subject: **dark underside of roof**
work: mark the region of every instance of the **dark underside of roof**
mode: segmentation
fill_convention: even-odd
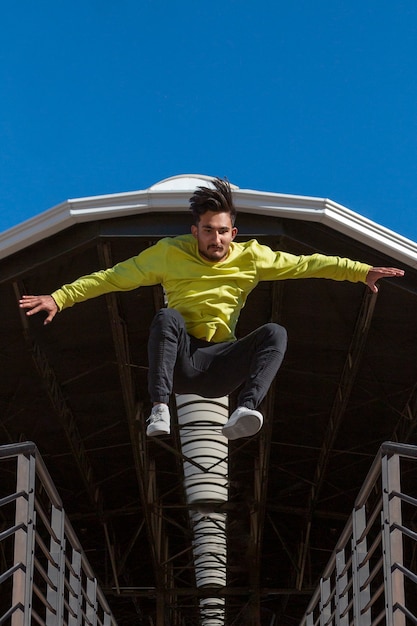
[[[0,261],[0,291],[2,319],[0,330],[0,445],[29,440],[35,442],[63,500],[66,510],[119,624],[153,624],[161,597],[165,624],[198,625],[198,591],[195,585],[187,507],[185,503],[177,433],[161,442],[144,438],[144,423],[149,407],[147,392],[147,336],[152,317],[163,301],[159,286],[97,298],[59,314],[51,325],[43,327],[41,315],[28,319],[17,308],[17,296],[23,293],[49,293],[61,284],[134,255],[162,237],[189,231],[188,214],[163,213],[80,224]],[[297,624],[350,513],[355,498],[381,443],[387,440],[417,443],[416,422],[417,392],[417,316],[416,271],[406,267],[406,278],[383,282],[376,297],[364,285],[312,279],[262,283],[251,293],[237,328],[240,336],[268,321],[277,321],[288,329],[289,345],[285,361],[263,406],[267,424],[257,437],[229,443],[230,498],[222,510],[227,510],[228,584],[220,593],[226,597],[226,624]],[[375,265],[395,265],[399,263],[320,224],[241,213],[239,219],[239,238],[256,238],[263,244],[297,254],[320,252],[353,258]],[[155,499],[147,502],[146,485],[154,479]],[[169,595],[166,585],[167,560],[171,569]],[[163,556],[154,549],[155,542],[168,548]],[[162,514],[162,524],[154,524],[156,507]],[[116,573],[111,566],[111,550],[116,558]]]

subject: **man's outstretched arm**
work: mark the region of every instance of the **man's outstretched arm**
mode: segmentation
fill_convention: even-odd
[[[57,304],[51,295],[43,295],[39,296],[31,295],[23,295],[19,302],[19,308],[27,309],[26,315],[30,316],[43,311],[47,313],[47,316],[44,321],[44,325],[48,324],[52,321],[58,310]]]
[[[384,278],[395,277],[399,277],[404,276],[405,271],[397,268],[371,267],[367,275],[366,279],[366,283],[373,293],[378,293],[378,288],[376,284],[379,279]]]

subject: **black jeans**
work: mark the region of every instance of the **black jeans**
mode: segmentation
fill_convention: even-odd
[[[159,311],[154,318],[151,326],[148,346],[149,362],[148,384],[151,401],[168,403],[171,393],[192,393],[205,397],[220,397],[229,394],[243,384],[238,399],[238,405],[254,409],[259,406],[266,394],[283,360],[287,343],[287,334],[284,328],[274,323],[265,324],[245,337],[236,341],[217,343],[213,343],[198,339],[187,334],[183,318],[176,310],[167,308]]]

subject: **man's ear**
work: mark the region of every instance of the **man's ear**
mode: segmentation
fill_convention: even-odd
[[[197,235],[198,231],[197,226],[193,225],[191,227],[191,232],[194,237],[197,238]]]
[[[232,235],[231,239],[234,240],[238,233],[238,231],[237,227],[233,227],[232,230]]]

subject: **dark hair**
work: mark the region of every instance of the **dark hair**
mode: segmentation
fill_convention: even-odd
[[[198,223],[201,216],[208,211],[229,213],[233,226],[236,218],[236,209],[233,203],[232,194],[230,184],[226,179],[214,178],[212,182],[214,189],[200,186],[196,190],[190,200],[190,206],[193,216],[194,224]]]

